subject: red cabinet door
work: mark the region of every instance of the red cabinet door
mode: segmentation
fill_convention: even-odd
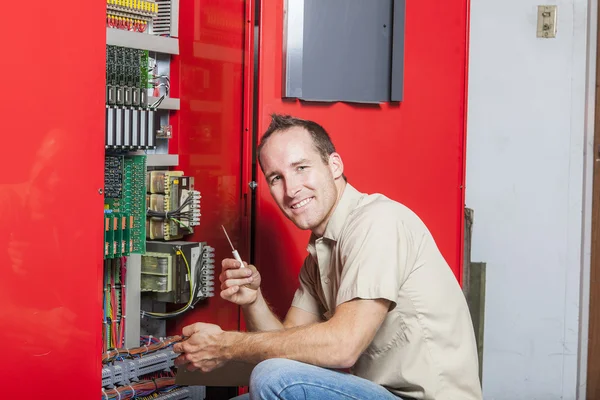
[[[105,67],[105,3],[97,1],[84,2],[71,0],[60,3],[35,0],[27,2],[3,2],[4,28],[11,33],[0,40],[2,86],[3,94],[0,99],[3,153],[0,160],[0,270],[0,341],[5,344],[0,373],[4,398],[37,398],[42,394],[58,397],[97,398],[101,380],[102,269]]]
[[[350,183],[363,192],[380,192],[407,205],[420,215],[431,231],[447,261],[459,280],[462,268],[464,193],[465,125],[467,60],[468,0],[453,0],[441,3],[434,0],[406,1],[404,100],[400,103],[368,105],[302,102],[282,99],[283,0],[263,0],[261,4],[258,94],[258,136],[268,128],[271,113],[286,113],[318,122],[328,130],[345,164],[345,171]],[[264,176],[259,172],[257,195],[255,262],[262,270],[264,293],[281,315],[288,310],[297,283],[297,274],[305,256],[309,233],[300,231],[285,218],[272,200]]]
[[[181,107],[171,120],[175,135],[170,144],[170,153],[179,154],[179,169],[194,177],[196,189],[201,192],[201,224],[189,240],[204,241],[215,248],[215,296],[200,304],[192,311],[172,322],[168,333],[179,334],[184,326],[199,321],[219,324],[224,330],[237,330],[239,326],[239,308],[221,298],[218,276],[223,258],[232,257],[230,247],[220,225],[224,225],[234,245],[245,260],[249,260],[249,244],[248,225],[250,208],[246,206],[247,194],[248,149],[250,137],[251,95],[247,76],[251,76],[252,57],[248,34],[248,20],[252,20],[252,1],[199,0],[192,2],[180,2],[180,20],[179,31],[180,55],[175,57],[172,64],[172,82],[177,81]]]

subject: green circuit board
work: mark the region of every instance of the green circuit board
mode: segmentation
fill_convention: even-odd
[[[146,156],[142,155],[130,156],[107,156],[105,163],[105,225],[104,258],[113,258],[133,254],[145,254],[146,226]]]

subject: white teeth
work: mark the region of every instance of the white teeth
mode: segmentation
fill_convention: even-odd
[[[307,198],[299,203],[291,207],[291,208],[296,209],[298,209],[304,206],[309,203],[312,199],[313,198]]]

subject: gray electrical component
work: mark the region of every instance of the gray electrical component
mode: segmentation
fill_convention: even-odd
[[[106,131],[105,142],[105,147],[109,148],[114,146],[115,126],[116,122],[115,109],[113,108],[106,108],[106,126],[105,133]]]
[[[179,0],[155,0],[158,7],[158,14],[153,17],[152,26],[152,33],[156,35],[162,35],[174,37],[178,37]]]
[[[148,126],[148,112],[145,110],[141,110],[140,113],[140,138],[139,147],[143,148],[147,148]]]
[[[124,110],[124,131],[123,146],[127,148],[131,148],[132,144],[132,135],[133,131],[132,126],[132,110],[128,108]]]
[[[148,147],[152,148],[155,147],[156,134],[155,129],[155,111],[151,110],[149,111],[148,112],[148,138],[147,143]]]
[[[131,144],[132,148],[138,148],[140,145],[140,128],[141,130],[140,119],[141,111],[138,109],[133,109],[132,112],[132,139]]]
[[[156,111],[136,108],[106,106],[105,123],[106,123],[105,132],[105,147],[109,149],[120,149],[124,150],[135,149],[152,149],[156,148],[156,124],[157,122]]]
[[[115,137],[115,141],[114,145],[119,148],[123,146],[124,132],[124,111],[122,108],[118,108],[115,110],[116,116],[116,124]]]

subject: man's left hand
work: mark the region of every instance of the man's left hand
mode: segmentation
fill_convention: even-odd
[[[180,366],[186,366],[187,370],[192,371],[200,369],[203,372],[209,372],[223,365],[227,360],[222,352],[224,337],[224,332],[219,326],[205,323],[195,323],[184,328],[182,332],[184,337],[188,337],[185,341],[177,343],[173,346],[173,351],[177,353],[182,353],[175,359],[175,365]]]

